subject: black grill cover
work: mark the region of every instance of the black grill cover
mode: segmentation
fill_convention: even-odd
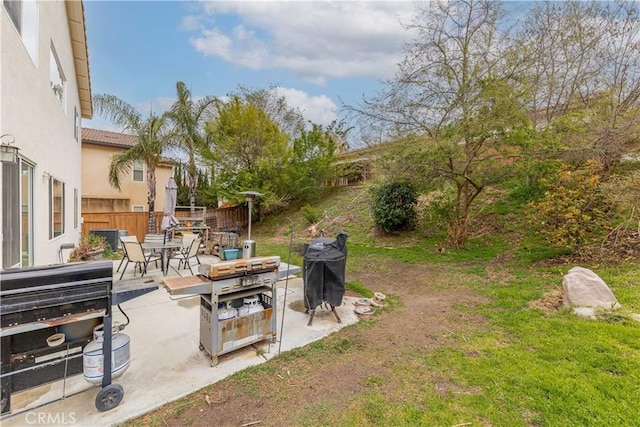
[[[319,238],[314,240],[306,246],[303,258],[303,274],[305,301],[305,309],[314,309],[324,301],[333,306],[341,305],[345,290],[345,271],[347,254],[346,241],[348,235],[344,232],[340,232],[335,240],[326,238]]]

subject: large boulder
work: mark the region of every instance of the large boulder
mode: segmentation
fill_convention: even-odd
[[[563,277],[563,304],[567,307],[574,307],[575,313],[587,317],[593,317],[593,309],[598,308],[610,310],[619,308],[620,305],[608,286],[597,274],[588,269],[580,267],[574,267]]]

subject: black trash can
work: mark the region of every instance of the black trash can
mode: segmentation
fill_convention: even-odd
[[[344,232],[340,232],[336,239],[320,238],[313,240],[310,244],[306,245],[303,260],[304,305],[307,310],[313,310],[325,301],[333,307],[341,305],[345,290],[345,272],[347,255],[346,240],[348,235]]]

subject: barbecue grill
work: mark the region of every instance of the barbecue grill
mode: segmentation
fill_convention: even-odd
[[[347,252],[346,243],[347,236],[346,232],[340,232],[335,239],[323,238],[314,239],[310,244],[306,245],[303,260],[304,301],[306,312],[310,314],[308,326],[312,325],[316,308],[324,302],[330,305],[338,323],[342,323],[334,307],[341,305],[345,290],[345,273]]]
[[[102,387],[95,400],[96,407],[102,411],[111,409],[119,404],[123,396],[123,387],[111,383],[112,349],[112,305],[119,304],[158,288],[151,278],[138,278],[112,282],[113,265],[111,261],[95,261],[3,270],[0,281],[1,395],[1,414],[11,412],[11,394],[54,381],[82,372],[82,350],[92,339],[93,326],[102,322],[104,330]],[[65,337],[65,345],[56,346],[51,337],[65,329],[72,332]]]
[[[199,349],[209,354],[211,367],[218,364],[218,356],[269,338],[276,339],[276,314],[272,303],[277,300],[276,293],[280,258],[275,256],[224,261],[212,264],[199,265],[199,275],[165,279],[164,283],[172,295],[200,295],[200,342]],[[241,307],[245,298],[257,298],[264,310],[226,319],[219,319],[219,304],[226,304],[237,309]]]

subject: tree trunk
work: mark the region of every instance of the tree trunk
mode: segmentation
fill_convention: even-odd
[[[191,217],[195,217],[195,208],[194,210],[195,204],[196,194],[197,180],[196,175],[197,171],[195,165],[194,160],[190,159],[188,178],[189,196],[190,208],[191,214],[190,212]]]
[[[147,185],[148,207],[149,212],[148,229],[149,234],[156,234],[157,230],[156,228],[155,213],[156,182],[155,171],[155,167],[151,167],[147,164]]]

